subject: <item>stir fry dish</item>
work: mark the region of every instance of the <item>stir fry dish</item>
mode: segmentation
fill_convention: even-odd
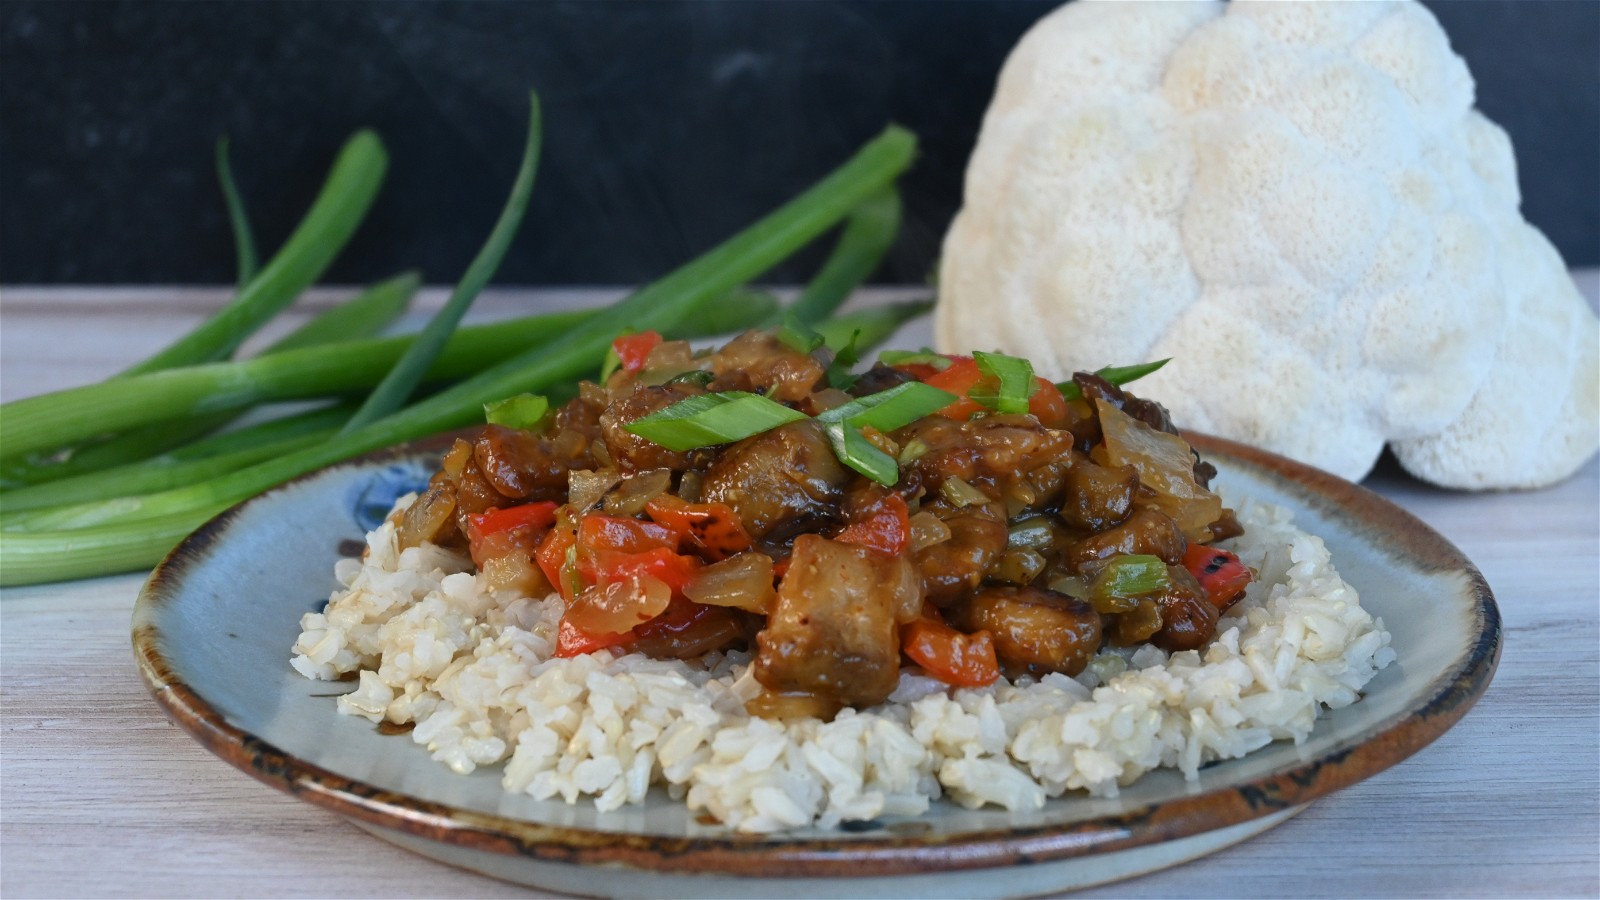
[[[487,407],[488,425],[473,439],[457,439],[423,494],[393,517],[401,547],[430,543],[467,551],[488,583],[532,597],[558,591],[565,602],[555,655],[571,657],[610,647],[655,657],[690,659],[718,650],[748,648],[762,692],[747,707],[764,717],[829,716],[881,703],[895,690],[902,665],[914,665],[952,686],[982,686],[1004,675],[1078,674],[1103,646],[1151,644],[1170,652],[1202,648],[1212,640],[1218,619],[1253,576],[1234,554],[1211,545],[1242,531],[1209,483],[1215,472],[1176,431],[1162,407],[1121,387],[1160,364],[1079,373],[1059,386],[1035,375],[1027,361],[1006,355],[887,352],[860,376],[804,328],[792,325],[774,332],[751,331],[710,352],[648,332],[619,337],[599,382],[583,382],[576,396],[554,410],[544,398],[522,395]]]

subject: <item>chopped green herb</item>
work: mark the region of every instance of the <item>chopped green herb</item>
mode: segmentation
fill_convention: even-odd
[[[741,391],[731,391],[691,396],[626,425],[626,430],[671,450],[680,452],[701,447],[734,442],[807,417],[804,414],[760,395]]]
[[[490,424],[525,430],[533,430],[539,427],[549,410],[549,402],[544,396],[523,393],[484,405],[486,421]]]
[[[882,485],[891,486],[898,482],[899,470],[897,461],[873,445],[857,428],[842,422],[833,422],[826,425],[825,431],[839,460],[850,468]]]
[[[1114,385],[1123,385],[1143,377],[1158,370],[1170,361],[1170,357],[1159,360],[1130,366],[1105,366],[1094,373]],[[1082,398],[1081,390],[1074,381],[1069,380],[1057,384],[1058,389],[1068,401]]]
[[[709,370],[697,369],[692,369],[676,375],[667,380],[664,384],[691,384],[706,388],[715,379],[715,374]]]
[[[786,316],[783,324],[776,333],[777,339],[786,346],[800,353],[809,354],[824,344],[824,337],[792,314]]]
[[[848,390],[858,379],[852,370],[859,360],[857,344],[862,332],[858,329],[853,332],[847,344],[839,350],[827,369],[827,377],[831,387],[842,390]]]
[[[237,285],[242,289],[254,278],[259,268],[258,258],[253,233],[242,198],[237,188],[231,168],[229,139],[226,135],[218,139],[215,152],[218,181],[223,195],[236,250]]]
[[[615,372],[621,368],[622,363],[613,341],[607,350],[602,362],[598,379],[599,384],[604,385]],[[625,328],[618,332],[618,338],[636,333],[635,329]]]
[[[1118,601],[1168,590],[1171,583],[1166,564],[1157,556],[1145,554],[1128,554],[1113,558],[1096,576],[1090,586],[1091,599],[1114,605]]]
[[[1004,413],[1026,413],[1029,408],[1029,400],[1038,387],[1031,364],[1025,359],[1001,354],[978,351],[974,353],[975,363],[986,378],[967,393],[969,398],[997,412]]]
[[[892,431],[939,410],[958,399],[954,395],[921,382],[908,382],[885,391],[859,398],[835,408],[820,413],[817,418],[825,423],[843,422],[857,427],[868,425],[882,432]]]
[[[888,366],[915,365],[927,365],[939,371],[947,369],[951,364],[951,360],[946,356],[937,353],[931,349],[925,347],[919,351],[884,350],[879,354],[878,362]]]

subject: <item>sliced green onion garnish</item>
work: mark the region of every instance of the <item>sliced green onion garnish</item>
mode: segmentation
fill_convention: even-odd
[[[1114,557],[1095,578],[1090,587],[1091,599],[1117,600],[1162,592],[1169,588],[1171,583],[1166,564],[1158,556],[1143,554],[1131,554]]]
[[[712,371],[700,369],[691,369],[670,378],[663,383],[667,385],[676,384],[691,384],[703,387],[708,386],[716,377]]]
[[[856,427],[840,422],[835,422],[827,425],[825,430],[836,455],[841,462],[857,472],[884,486],[893,486],[899,479],[899,468],[896,460],[873,445]]]
[[[1109,366],[1101,368],[1094,373],[1114,385],[1123,385],[1143,377],[1158,370],[1170,361],[1170,357],[1155,361],[1127,366]],[[1081,390],[1074,381],[1069,380],[1057,384],[1058,389],[1068,401],[1082,398]]]
[[[791,313],[785,317],[784,324],[776,331],[776,338],[787,347],[800,353],[809,354],[824,344],[824,337],[809,326],[802,322]]]
[[[913,365],[927,365],[939,371],[947,369],[951,364],[951,360],[947,357],[934,351],[930,348],[925,347],[919,351],[884,350],[879,354],[878,362],[888,366]]]
[[[921,382],[908,382],[885,391],[863,397],[821,413],[816,418],[825,423],[847,423],[853,426],[870,426],[882,432],[890,432],[943,408],[957,399],[954,395]]]
[[[549,411],[549,403],[546,397],[529,393],[523,393],[484,405],[485,416],[487,423],[506,427],[525,430],[536,430]]]
[[[626,425],[625,430],[671,450],[680,452],[701,447],[734,442],[807,417],[804,414],[760,395],[741,391],[702,394],[687,398]]]
[[[614,343],[607,349],[599,372],[598,383],[604,385],[615,372],[621,368],[622,363]],[[632,328],[619,331],[619,337],[635,334]]]
[[[1039,384],[1034,378],[1031,363],[1024,359],[997,353],[977,351],[973,355],[977,366],[986,378],[967,394],[971,399],[997,412],[1018,414],[1028,412],[1030,399]]]
[[[859,353],[857,343],[861,335],[860,329],[854,331],[846,345],[838,350],[826,373],[829,385],[836,389],[847,390],[853,386],[858,379],[852,370],[859,360]]]

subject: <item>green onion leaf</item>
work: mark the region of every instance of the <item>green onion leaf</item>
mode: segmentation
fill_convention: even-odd
[[[508,199],[487,240],[469,265],[446,304],[441,307],[341,430],[344,434],[352,432],[396,412],[404,406],[450,338],[467,310],[497,270],[521,224],[534,186],[542,142],[541,106],[537,94],[530,92],[530,116],[522,159]]]
[[[986,376],[979,386],[968,392],[969,398],[999,413],[1026,413],[1029,408],[1029,400],[1039,385],[1034,377],[1031,363],[1024,359],[997,353],[975,351],[974,356],[977,367]]]
[[[921,382],[908,382],[884,391],[860,398],[821,413],[816,418],[825,423],[844,423],[855,427],[869,426],[886,433],[899,428],[943,408],[957,399],[954,395]]]
[[[836,389],[847,390],[853,386],[858,379],[852,370],[859,360],[858,341],[861,335],[860,329],[854,331],[846,345],[837,351],[826,372],[829,385]]]
[[[791,313],[785,317],[784,323],[776,332],[776,338],[787,347],[800,353],[808,354],[825,344],[823,336],[801,321]]]
[[[760,395],[741,391],[730,391],[689,397],[626,425],[625,430],[673,451],[681,452],[701,447],[734,442],[806,418],[804,414]]]
[[[708,370],[698,369],[692,369],[673,376],[664,383],[665,385],[678,384],[691,384],[704,388],[716,379],[715,373]]]
[[[1157,371],[1170,361],[1170,357],[1159,360],[1130,366],[1105,366],[1094,373],[1114,385],[1126,384]],[[1082,398],[1081,390],[1074,381],[1069,380],[1057,384],[1058,389],[1068,401]]]
[[[898,234],[902,213],[900,197],[894,183],[889,183],[853,209],[828,259],[789,308],[788,313],[804,323],[815,326],[828,319],[858,286],[876,269]]]
[[[387,156],[379,139],[372,132],[362,131],[351,137],[342,148],[311,208],[270,261],[238,293],[232,302],[169,346],[122,373],[136,375],[222,359],[236,350],[245,340],[319,278],[356,230],[376,195],[387,166]]]
[[[1170,588],[1171,582],[1166,564],[1157,556],[1145,554],[1128,554],[1113,558],[1095,577],[1090,586],[1091,601],[1098,607],[1103,605],[1116,606],[1116,602],[1139,596],[1162,592]]]
[[[885,350],[878,355],[878,362],[888,366],[913,365],[929,365],[940,372],[946,369],[953,363],[948,357],[937,353],[930,348],[925,347],[918,351]]]
[[[244,204],[233,177],[229,156],[230,143],[226,135],[218,139],[215,151],[217,174],[231,228],[236,251],[237,286],[242,289],[254,278],[258,270],[258,258],[255,242]]]
[[[899,470],[897,461],[870,443],[857,428],[842,422],[834,422],[826,425],[825,430],[838,459],[850,468],[884,486],[892,486],[898,481]]]
[[[550,405],[546,397],[529,393],[523,393],[484,405],[485,417],[489,424],[524,430],[536,430],[548,413]]]
[[[615,372],[623,366],[614,342],[608,347],[599,372],[598,383],[604,385]],[[633,328],[625,328],[618,332],[618,338],[637,333]]]

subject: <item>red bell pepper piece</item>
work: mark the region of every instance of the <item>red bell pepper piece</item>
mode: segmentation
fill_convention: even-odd
[[[680,540],[699,551],[711,561],[718,561],[749,549],[752,543],[737,514],[730,506],[720,503],[690,503],[672,495],[663,494],[649,500],[645,510],[654,522],[666,527],[679,536]]]
[[[635,639],[632,631],[613,634],[592,634],[584,632],[564,619],[558,625],[557,643],[555,655],[561,658],[569,658],[593,652],[605,648],[629,643]]]
[[[1199,582],[1210,602],[1220,610],[1225,610],[1239,598],[1253,577],[1249,568],[1232,552],[1196,543],[1188,546],[1183,561],[1184,566]]]
[[[926,381],[942,370],[932,365],[924,363],[901,363],[891,367],[907,374],[919,381]]]
[[[992,683],[999,677],[1000,671],[990,631],[981,630],[969,635],[932,619],[920,618],[905,626],[902,632],[902,651],[931,675],[946,683],[957,686],[977,687]]]
[[[928,384],[956,395],[960,398],[940,410],[938,414],[957,420],[965,420],[986,408],[968,395],[985,377],[973,358],[964,356],[951,356],[952,363],[948,368],[921,379]],[[1068,403],[1051,381],[1036,375],[1037,388],[1029,399],[1029,412],[1047,427],[1058,428],[1068,423]]]
[[[909,512],[907,504],[899,494],[887,492],[881,500],[869,508],[864,515],[851,522],[835,539],[840,542],[860,545],[886,556],[893,557],[901,555],[910,544]]]
[[[683,589],[700,565],[700,561],[692,556],[681,555],[661,546],[644,552],[634,553],[603,551],[594,556],[592,562],[596,583],[605,584],[624,580],[631,576],[648,575],[666,584],[673,592],[674,597],[682,596]]]
[[[469,531],[468,538],[475,542],[487,535],[519,528],[538,529],[548,528],[554,523],[557,504],[550,501],[541,501],[502,509],[496,508],[480,514],[468,515]]]
[[[602,551],[637,553],[660,547],[676,551],[679,545],[679,537],[673,530],[657,523],[631,518],[592,513],[584,516],[579,524],[578,541],[580,556],[590,558]]]
[[[619,360],[624,371],[633,373],[643,370],[650,352],[664,341],[660,332],[651,330],[629,335],[620,336],[613,341],[612,348]]]
[[[982,380],[983,374],[971,356],[951,356],[952,363],[947,368],[924,379],[925,383],[955,395],[959,398],[937,412],[940,416],[964,421],[984,409],[982,405],[968,397],[968,392]]]
[[[581,584],[576,565],[569,565],[570,551],[575,547],[576,537],[569,526],[550,529],[535,552],[535,561],[551,585],[555,586],[566,602],[571,602]]]

